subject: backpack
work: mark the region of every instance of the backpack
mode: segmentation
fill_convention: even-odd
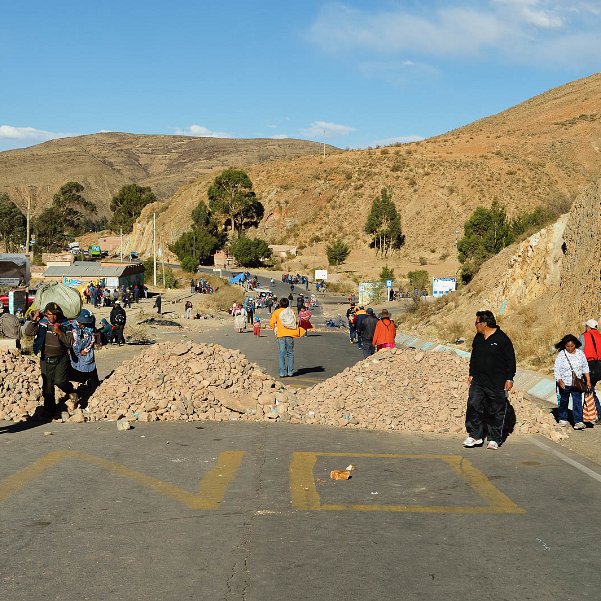
[[[120,326],[125,325],[126,321],[126,316],[124,312],[117,312],[114,317],[115,326],[116,325]]]
[[[279,319],[284,327],[288,329],[297,329],[297,322],[296,317],[293,311],[290,307],[286,307],[288,308],[283,309],[279,315]]]

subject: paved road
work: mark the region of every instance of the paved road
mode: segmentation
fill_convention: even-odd
[[[565,463],[551,443],[512,438],[497,452],[461,448],[455,439],[277,424],[140,424],[129,432],[117,432],[114,423],[54,424],[19,432],[0,429],[0,535],[0,588],[6,601],[57,600],[180,600],[189,599],[275,601],[355,599],[365,601],[444,599],[448,601],[580,599],[597,599],[601,578],[598,567],[601,490],[600,466]],[[333,482],[327,477],[331,469],[343,468],[351,462],[358,467],[351,481]]]

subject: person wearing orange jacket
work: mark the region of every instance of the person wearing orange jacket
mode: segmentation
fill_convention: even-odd
[[[306,333],[305,329],[300,327],[297,316],[289,306],[288,298],[283,297],[279,303],[279,308],[274,311],[271,316],[269,325],[275,332],[277,340],[279,357],[279,377],[292,377],[294,374],[294,338],[302,337]]]
[[[380,318],[376,326],[372,342],[373,346],[378,350],[385,348],[394,348],[395,344],[396,330],[395,322],[390,319],[390,314],[387,309],[383,309],[380,314]]]

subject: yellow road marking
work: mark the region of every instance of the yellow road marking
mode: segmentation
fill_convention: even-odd
[[[474,467],[469,460],[458,456],[450,455],[404,454],[334,453],[294,452],[289,468],[290,483],[293,508],[299,510],[337,510],[434,513],[479,513],[512,514],[525,512],[492,484],[485,475]],[[322,504],[316,488],[313,471],[318,456],[351,458],[355,457],[372,458],[415,459],[441,460],[447,463],[455,473],[462,477],[471,488],[488,504],[483,506],[406,505],[358,504]]]
[[[218,457],[215,467],[205,474],[200,482],[198,493],[192,493],[186,490],[129,468],[123,465],[92,455],[76,451],[59,450],[51,452],[24,468],[0,482],[0,501],[6,500],[48,469],[65,459],[74,458],[91,464],[128,479],[177,501],[191,509],[217,509],[240,466],[245,452],[241,451],[230,451],[221,453]]]

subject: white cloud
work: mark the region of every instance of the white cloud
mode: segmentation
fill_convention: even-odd
[[[598,64],[598,49],[601,45],[601,10],[597,2],[574,0],[489,0],[476,3],[470,0],[450,0],[434,4],[426,11],[416,3],[411,7],[360,10],[341,3],[330,3],[321,10],[308,32],[309,40],[326,52],[360,54],[365,62],[373,54],[384,56],[401,56],[410,62],[416,57],[431,57],[435,58],[464,57],[471,60],[490,55],[520,63],[559,61],[563,64]],[[567,49],[565,42],[570,42],[578,38],[584,40]]]
[[[277,134],[269,137],[272,139],[287,139],[291,136],[289,136],[285,134]]]
[[[175,131],[176,135],[192,136],[197,137],[231,138],[235,136],[227,132],[222,132],[209,130],[207,127],[195,124],[192,124],[190,127],[182,129],[176,129]]]
[[[330,138],[348,135],[356,129],[349,126],[323,121],[315,121],[307,128],[300,130],[300,134],[306,137],[313,138]]]
[[[24,142],[38,143],[58,138],[70,137],[77,134],[69,134],[52,132],[38,129],[31,127],[20,127],[8,125],[0,125],[0,140],[14,140]]]
[[[388,146],[396,144],[403,144],[421,141],[425,139],[423,136],[415,135],[411,135],[407,136],[401,136],[383,139],[374,141],[370,146]]]

